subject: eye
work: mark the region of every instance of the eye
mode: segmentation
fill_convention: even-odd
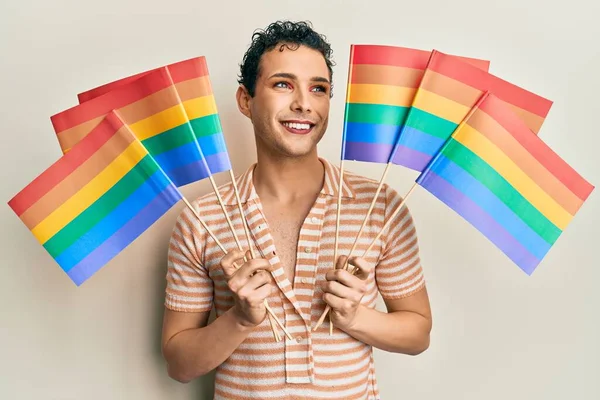
[[[314,86],[311,90],[317,92],[327,93],[328,92],[328,88],[326,86],[320,85],[316,85],[318,86]]]
[[[281,89],[291,88],[291,85],[288,83],[284,81],[278,81],[280,82],[276,82],[274,85],[275,88],[283,88]]]

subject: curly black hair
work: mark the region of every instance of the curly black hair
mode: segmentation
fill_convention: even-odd
[[[244,55],[243,60],[240,66],[240,74],[238,78],[238,83],[245,86],[250,96],[254,96],[255,92],[256,81],[259,74],[259,64],[262,55],[280,45],[280,51],[285,47],[291,50],[293,50],[303,45],[318,51],[323,55],[328,68],[331,82],[333,77],[333,72],[332,68],[334,64],[331,46],[327,41],[325,36],[314,31],[310,22],[306,22],[276,21],[263,30],[258,30],[253,33],[252,38],[252,43]]]

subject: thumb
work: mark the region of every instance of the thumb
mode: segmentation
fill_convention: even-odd
[[[340,256],[339,256],[336,262],[335,268],[338,269],[344,269],[344,267],[348,258],[347,256],[342,255]]]

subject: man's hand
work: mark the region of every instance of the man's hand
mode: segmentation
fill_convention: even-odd
[[[367,280],[372,268],[364,259],[358,257],[350,259],[348,270],[347,270],[343,269],[347,256],[340,256],[337,262],[336,269],[326,273],[326,282],[322,284],[322,289],[324,293],[323,299],[331,308],[330,316],[334,325],[343,330],[351,328],[355,320],[362,299],[367,289]],[[359,269],[353,276],[349,271],[353,270],[353,266]]]
[[[247,262],[244,262],[244,253],[238,250],[234,250],[225,255],[220,263],[229,287],[233,295],[235,303],[233,309],[238,321],[242,326],[251,328],[260,324],[264,319],[266,315],[266,309],[264,305],[264,301],[276,288],[269,270],[273,269],[268,260],[260,258],[250,259],[250,252],[246,253]],[[241,264],[239,268],[236,267]]]

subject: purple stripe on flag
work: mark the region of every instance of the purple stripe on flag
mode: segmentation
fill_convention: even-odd
[[[66,273],[78,287],[130,244],[182,198],[174,186],[170,185],[159,194],[143,209],[125,225],[70,270]]]
[[[489,239],[493,243],[525,272],[530,276],[541,261],[534,256],[519,242],[488,214],[474,202],[441,177],[430,171],[419,184],[439,199],[470,223]]]
[[[178,187],[200,180],[207,178],[210,175],[203,161],[199,160],[178,168],[172,170],[166,171],[168,175]],[[212,174],[230,170],[231,166],[227,151],[206,157],[206,163],[210,169]]]
[[[392,164],[401,165],[406,167],[420,172],[424,170],[429,162],[432,160],[432,156],[426,154],[410,148],[400,145],[399,145],[395,154],[392,160]]]
[[[352,142],[346,141],[345,144],[344,160],[349,160],[369,162],[383,163],[387,164],[391,153],[392,147],[391,145],[380,144],[360,142]]]
[[[228,153],[226,151],[206,156],[206,160],[209,168],[212,174],[215,174],[220,172],[227,171],[232,169]]]

